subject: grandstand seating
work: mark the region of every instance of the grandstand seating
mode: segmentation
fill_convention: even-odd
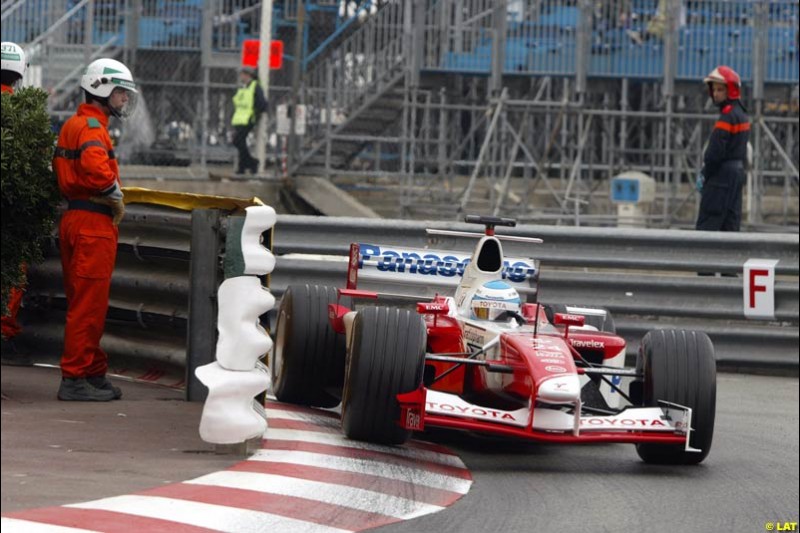
[[[753,2],[736,0],[726,3],[690,1],[686,2],[685,24],[678,31],[677,79],[698,79],[719,64],[731,64],[746,82],[752,79],[754,36]],[[504,73],[508,74],[531,75],[574,75],[576,66],[576,54],[581,14],[578,6],[555,3],[546,6],[529,20],[523,20],[521,12],[509,12],[505,45]],[[631,0],[632,18],[625,26],[615,27],[611,20],[595,19],[589,41],[588,76],[658,79],[664,75],[664,43],[657,37],[647,38],[647,23],[656,13],[657,0]],[[200,51],[203,0],[143,0],[143,11],[139,21],[139,49]],[[765,71],[767,83],[798,83],[798,2],[790,0],[779,0],[769,3]],[[489,75],[493,49],[491,27],[472,28],[461,44],[461,51],[437,50],[425,57],[436,57],[435,62],[425,64],[427,70]],[[125,43],[125,20],[122,14],[104,13],[103,0],[96,0],[95,9],[100,19],[114,23],[95,25],[94,36],[95,44],[103,44],[116,35],[118,44]],[[31,36],[23,35],[24,23],[8,29],[4,23],[3,38],[25,43]],[[248,34],[249,28],[240,22],[234,29],[235,37],[231,46],[257,36]],[[32,17],[40,16],[36,8],[42,0],[32,0],[25,10]],[[645,38],[637,40],[630,38],[633,31]]]
[[[724,18],[716,10],[695,6],[687,12],[687,23],[678,32],[678,57],[676,78],[681,79],[696,79],[703,76],[719,64],[729,64],[735,67],[745,82],[751,80],[755,37],[750,3],[732,3]],[[511,74],[546,75],[570,75],[575,73],[575,55],[580,14],[577,6],[552,7],[533,21],[520,21],[510,17],[505,45],[504,73]],[[632,29],[647,38],[645,21],[654,15],[653,2],[648,3],[650,10],[639,2],[638,26],[610,28],[595,23],[590,40],[589,76],[657,79],[663,76],[664,60],[664,44],[659,38],[631,39]],[[767,32],[766,79],[768,83],[798,83],[797,3],[782,2],[770,4],[770,25]],[[470,48],[460,52],[447,51],[442,54],[439,65],[426,65],[432,70],[479,74],[490,74],[492,51],[491,30],[479,28]]]

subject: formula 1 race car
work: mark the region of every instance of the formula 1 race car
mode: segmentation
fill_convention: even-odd
[[[427,230],[432,234],[479,238],[472,255],[369,244],[351,244],[346,288],[294,284],[285,291],[278,313],[275,348],[272,357],[273,391],[279,401],[330,408],[341,402],[343,431],[349,438],[383,444],[403,444],[413,432],[434,426],[547,442],[570,443],[599,442],[634,443],[641,459],[650,463],[697,464],[709,454],[715,424],[716,374],[714,347],[705,332],[669,329],[649,331],[642,340],[635,368],[625,368],[626,341],[615,333],[610,313],[602,309],[537,303],[539,263],[533,259],[504,257],[501,240],[536,242],[540,239],[495,234],[495,226],[515,226],[513,219],[468,216],[466,221],[485,225],[485,233]],[[378,282],[382,288],[399,285],[423,288],[433,285],[455,288],[451,296],[436,294],[416,303],[416,310],[407,306],[353,306],[356,300],[386,298],[397,302],[397,295],[358,289],[362,281]]]

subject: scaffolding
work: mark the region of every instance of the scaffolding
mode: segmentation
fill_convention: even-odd
[[[751,111],[753,156],[746,189],[745,225],[754,229],[797,224],[798,186],[797,48],[778,49],[777,34],[795,26],[799,3],[735,2],[650,2],[651,12],[630,1],[604,2],[599,14],[595,3],[584,0],[565,8],[563,2],[494,2],[486,0],[451,0],[436,2],[389,2],[374,16],[319,65],[314,76],[307,76],[301,99],[307,105],[308,129],[290,166],[294,173],[321,173],[334,180],[394,191],[397,199],[396,214],[403,217],[454,219],[471,210],[510,215],[525,220],[577,225],[614,224],[617,216],[608,200],[611,177],[634,169],[655,178],[658,193],[640,224],[652,227],[692,227],[699,199],[692,185],[702,164],[703,146],[717,117],[701,82],[706,66],[719,64],[730,53],[745,82],[746,104]],[[620,30],[607,27],[621,12],[632,18],[639,8],[639,25]],[[642,48],[643,37],[660,25],[658,42]],[[716,32],[725,48],[708,38]],[[536,46],[556,42],[543,53]],[[729,40],[739,30],[735,48]]]
[[[614,224],[615,212],[608,199],[611,179],[625,171],[641,171],[656,180],[657,200],[647,208],[641,224],[653,227],[691,227],[699,198],[692,188],[716,114],[699,80],[718,64],[730,64],[743,76],[745,103],[751,114],[753,157],[746,190],[745,226],[757,229],[798,225],[798,26],[799,0],[366,0],[357,3],[322,0],[276,0],[273,32],[293,55],[270,82],[270,157],[287,163],[271,167],[272,177],[317,174],[353,188],[385,192],[386,214],[405,217],[454,219],[468,210],[512,215],[524,220],[564,224]],[[3,0],[3,39],[27,44],[35,60],[31,71],[50,92],[54,115],[68,116],[81,96],[76,84],[83,65],[99,55],[118,57],[131,66],[149,106],[153,125],[127,128],[135,133],[153,131],[139,139],[154,164],[192,163],[201,167],[231,159],[234,150],[225,142],[242,40],[258,36],[261,4],[254,0]],[[276,116],[280,105],[294,123],[280,131]]]

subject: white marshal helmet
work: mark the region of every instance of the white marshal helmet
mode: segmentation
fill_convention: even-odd
[[[491,281],[484,284],[477,289],[470,303],[471,311],[471,317],[476,319],[496,321],[508,321],[511,317],[510,312],[519,314],[521,309],[521,302],[520,297],[517,291],[507,283],[503,281]]]
[[[138,91],[130,70],[122,63],[116,60],[108,58],[102,58],[94,61],[87,67],[81,79],[80,85],[86,92],[102,102],[108,104],[107,100],[115,89],[124,90],[128,95],[128,102],[119,108],[109,107],[114,115],[123,118],[131,116],[136,108]]]
[[[2,71],[9,71],[18,74],[20,79],[24,76],[28,65],[26,55],[23,49],[15,43],[11,42],[4,42],[0,45],[1,65]]]

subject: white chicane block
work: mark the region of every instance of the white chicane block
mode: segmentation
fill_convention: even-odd
[[[261,357],[270,351],[273,343],[265,329],[258,322],[259,316],[275,306],[275,298],[267,289],[262,286],[259,278],[252,276],[241,276],[227,279],[222,283],[218,291],[218,328],[219,334],[216,350],[216,358],[220,365],[227,370],[250,371]]]
[[[250,372],[230,371],[223,368],[216,362],[197,368],[194,373],[202,383],[208,387],[209,391],[203,410],[199,427],[200,436],[204,441],[215,444],[237,444],[263,435],[267,428],[266,412],[253,398],[267,389],[270,378],[269,370],[259,362]]]
[[[241,247],[245,265],[244,273],[250,275],[264,275],[273,271],[275,266],[275,256],[265,247],[261,243],[261,234],[276,224],[276,214],[273,208],[268,206],[251,206],[246,209],[246,215],[241,235]]]

